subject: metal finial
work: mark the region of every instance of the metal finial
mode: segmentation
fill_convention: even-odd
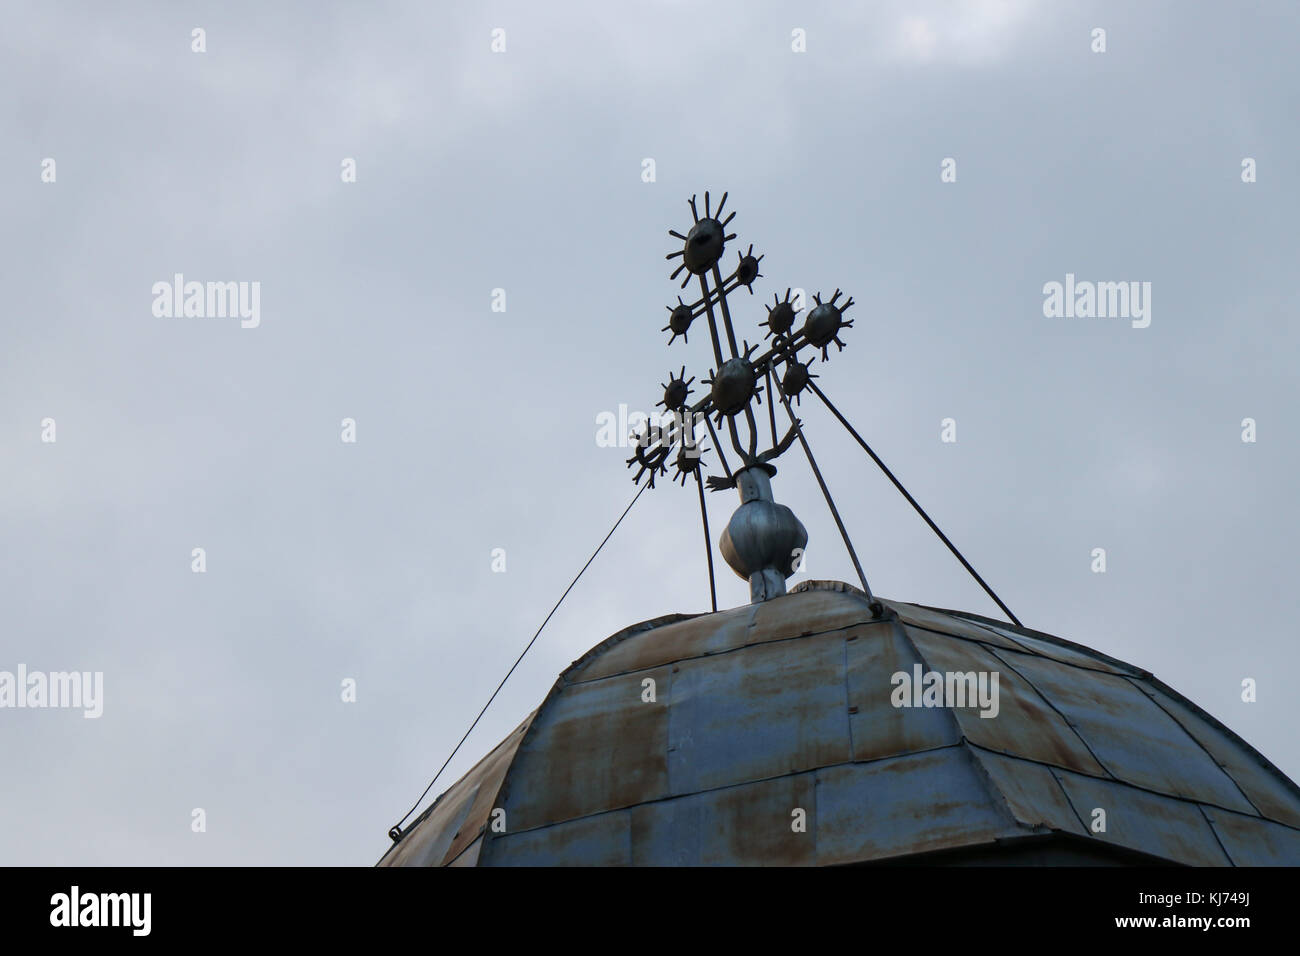
[[[765,254],[755,255],[752,243],[737,257],[735,269],[724,278],[720,265],[728,243],[737,238],[726,230],[736,215],[734,210],[722,218],[729,194],[724,193],[714,210],[710,191],[703,194],[703,216],[694,195],[688,200],[692,221],[685,233],[671,228],[668,234],[683,244],[665,257],[675,263],[669,277],[684,289],[696,277],[700,287],[699,299],[667,306],[670,346],[680,337],[688,345],[688,331],[695,319],[707,318],[714,362],[708,377],[701,380],[710,391],[692,405],[687,405],[694,376],[687,378],[685,366],[665,384],[661,406],[676,419],[677,427],[647,428],[637,436],[636,452],[627,460],[637,482],[645,475],[649,485],[673,463],[677,466],[676,479],[700,474],[703,464],[693,428],[699,420],[707,425],[726,477],[709,476],[705,482],[712,491],[738,487],[743,501],[722,539],[723,554],[736,572],[750,580],[753,600],[764,600],[784,592],[784,580],[793,574],[796,561],[780,552],[803,534],[802,526],[788,509],[771,501],[770,479],[777,469],[769,463],[790,448],[798,434],[797,420],[779,441],[770,409],[773,445],[760,452],[759,426],[752,406],[763,403],[761,382],[775,380],[777,390],[796,401],[814,377],[809,369],[818,349],[825,361],[832,343],[842,350],[841,332],[853,324],[842,315],[854,301],[841,302],[838,288],[826,303],[818,295],[801,328],[794,328],[798,312],[787,287],[784,299],[775,294],[763,322],[770,345],[756,357],[759,346],[737,341],[728,296],[742,287],[752,295]],[[712,427],[725,428],[741,464],[732,474]],[[803,349],[814,353],[805,360],[800,356]],[[769,406],[777,400],[769,393]]]

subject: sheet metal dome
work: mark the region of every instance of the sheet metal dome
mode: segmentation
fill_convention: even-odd
[[[1300,865],[1300,789],[1232,731],[1141,669],[1052,636],[967,614],[887,601],[885,619],[874,622],[860,591],[838,582],[807,582],[781,598],[702,616],[672,615],[628,627],[598,645],[564,671],[539,708],[417,819],[379,865],[825,865],[882,862],[1098,863],[1169,862],[1198,865]],[[998,715],[984,718],[976,707],[895,707],[893,674],[922,671],[998,673]],[[1098,809],[1105,812],[1105,832],[1092,832]]]

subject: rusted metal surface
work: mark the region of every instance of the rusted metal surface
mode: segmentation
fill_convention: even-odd
[[[1271,764],[1256,757],[1240,738],[1195,706],[1166,691],[1156,682],[1133,682],[1181,725],[1234,781],[1259,814],[1300,829],[1300,790]]]
[[[1001,651],[998,656],[1023,676],[1065,717],[1113,777],[1143,788],[1248,813],[1254,810],[1233,781],[1177,722],[1125,678],[1105,673],[1086,673],[1065,664],[1032,655]]]
[[[668,760],[673,795],[727,786],[848,761],[851,757],[843,635],[827,634],[747,647],[732,653],[682,663],[673,677],[670,699],[664,703],[672,710]]]
[[[1204,814],[1213,827],[1223,847],[1235,866],[1296,866],[1300,858],[1300,830],[1217,808],[1203,808]]]
[[[745,644],[757,605],[747,605],[693,618],[634,634],[608,647],[603,653],[577,665],[569,671],[568,679],[575,682],[600,679],[614,674],[629,673],[711,653],[719,653]]]
[[[510,832],[490,839],[480,857],[479,865],[490,866],[627,866],[632,864],[631,811],[624,809],[571,820],[533,829]]]
[[[776,640],[829,631],[873,621],[865,595],[855,589],[844,592],[810,589],[790,593],[757,606],[749,637],[750,641]]]
[[[1197,804],[1145,791],[1119,783],[1090,778],[1060,770],[1057,775],[1076,812],[1082,820],[1088,821],[1092,839],[1144,852],[1160,858],[1190,865],[1211,866],[1231,865],[1202,810]],[[1092,832],[1093,820],[1101,820],[1097,810],[1104,811],[1105,830]]]
[[[1031,683],[1007,667],[990,649],[972,641],[954,640],[929,630],[905,626],[905,632],[918,651],[928,670],[944,672],[982,672],[999,674],[999,708],[996,718],[983,718],[974,707],[951,710],[965,736],[978,745],[992,751],[1026,758],[1099,776],[1105,773],[1082,739]]]
[[[952,747],[936,751],[826,769],[817,772],[817,863],[823,865],[873,861],[931,851],[980,845],[1020,833],[1009,814],[996,804],[965,747]]]
[[[840,592],[803,589],[766,601],[677,622],[629,636],[571,671],[568,680],[587,681],[737,649],[748,645],[826,632],[873,621],[866,599],[855,589]]]
[[[857,761],[871,760],[952,745],[961,738],[952,713],[943,708],[897,708],[891,703],[892,675],[901,672],[911,675],[915,664],[922,663],[897,621],[887,621],[850,629],[845,638],[850,733],[853,759]]]
[[[681,797],[637,808],[632,811],[632,857],[635,865],[672,866],[755,865],[806,866],[815,863],[816,807],[815,774],[803,773]],[[796,811],[803,811],[803,823],[796,828]]]
[[[476,867],[478,863],[483,840],[481,835],[458,855],[445,864],[448,867]]]
[[[676,676],[668,667],[558,687],[542,708],[520,747],[500,798],[509,830],[530,829],[663,798],[669,795],[669,708]],[[645,702],[646,680],[654,681],[655,701]]]
[[[1001,840],[1056,833],[1190,864],[1300,864],[1300,790],[1233,733],[1144,671],[1043,634],[898,602],[874,624],[857,589],[806,582],[787,596],[711,616],[670,615],[626,629],[594,648],[563,673],[532,718],[436,802],[382,861],[382,865],[797,865],[871,862],[935,851],[998,846]],[[922,671],[999,673],[998,715],[981,718],[979,707],[896,707],[891,699],[895,673],[913,674]],[[1107,811],[1105,832],[1091,830],[1097,808]],[[488,826],[494,808],[504,810],[502,833]]]
[[[950,635],[997,646],[1021,650],[1022,646],[1009,638],[977,623],[941,613],[932,609],[895,601],[885,601],[886,605],[895,610],[901,619],[909,624]]]
[[[530,724],[536,716],[536,710],[463,777],[450,787],[409,827],[406,835],[379,862],[379,866],[444,866],[460,856],[484,831],[500,787]]]
[[[973,748],[975,759],[989,777],[992,788],[998,793],[1017,822],[1033,829],[1043,828],[1069,834],[1087,835],[1087,830],[1072,806],[1058,779],[1049,767],[1033,761],[1012,758]]]
[[[1027,633],[1015,633],[1006,628],[984,623],[983,627],[1011,640],[1023,650],[1069,665],[1123,675],[1144,676],[1145,672],[1135,667],[1115,663],[1098,654],[1070,647],[1065,644],[1046,640]]]

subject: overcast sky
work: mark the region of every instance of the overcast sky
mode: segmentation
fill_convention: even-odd
[[[596,445],[600,413],[653,408],[670,368],[705,377],[712,362],[706,335],[665,347],[672,228],[685,231],[690,194],[729,190],[737,244],[764,253],[763,276],[733,310],[738,334],[754,342],[774,290],[846,291],[856,298],[845,351],[815,369],[824,388],[1024,623],[1145,667],[1233,728],[1293,778],[1300,777],[1296,559],[1298,96],[1296,4],[897,2],[862,3],[4,3],[0,49],[0,283],[0,671],[103,671],[103,711],[0,709],[0,864],[370,864],[549,609],[635,492],[620,449]],[[565,665],[626,624],[709,607],[696,489],[663,483],[647,492],[561,609],[433,793],[443,790],[533,709]],[[800,414],[875,591],[885,597],[1000,616],[998,610],[825,411],[805,401]],[[856,580],[809,469],[795,447],[772,484],[810,531],[807,577]],[[1076,280],[1151,282],[1150,320],[1045,317],[1043,286]],[[189,281],[260,282],[260,319],[155,316],[153,286],[179,273]],[[748,586],[719,563],[720,605],[745,604]],[[724,491],[709,499],[715,539],[739,500]],[[1258,681],[1258,701],[1241,701],[1243,679]],[[941,442],[942,419],[955,419],[957,442]],[[1256,420],[1257,442],[1242,442],[1242,419]]]

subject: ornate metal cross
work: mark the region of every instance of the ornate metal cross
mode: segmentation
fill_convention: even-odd
[[[689,202],[694,223],[685,235],[672,229],[668,234],[684,243],[682,248],[665,258],[681,260],[670,275],[671,280],[684,273],[682,290],[697,276],[702,297],[688,305],[679,294],[676,306],[668,306],[669,346],[680,337],[685,345],[693,322],[706,316],[715,364],[702,384],[710,386],[708,395],[688,405],[695,377],[686,378],[686,366],[664,386],[662,405],[669,420],[663,425],[648,424],[635,438],[637,448],[627,465],[636,468],[635,483],[645,474],[651,487],[657,475],[666,474],[670,458],[683,485],[690,474],[700,483],[703,448],[695,430],[701,421],[708,431],[725,475],[707,478],[709,489],[739,488],[742,505],[732,517],[718,545],[732,570],[749,582],[754,603],[785,593],[785,580],[795,572],[807,542],[807,532],[788,507],[774,503],[769,480],[777,471],[770,463],[803,434],[790,406],[810,384],[817,349],[826,362],[831,343],[843,350],[840,332],[853,324],[843,314],[854,303],[851,297],[840,303],[840,289],[824,302],[818,293],[800,329],[793,328],[801,307],[791,300],[791,287],[766,308],[767,350],[752,358],[762,343],[738,345],[727,296],[743,287],[752,295],[763,256],[754,256],[752,243],[725,279],[719,265],[728,242],[737,236],[726,231],[736,212],[723,217],[727,194],[713,212],[708,191],[701,219],[694,195]],[[759,452],[760,428],[752,407],[762,404],[766,384],[771,446]],[[725,426],[740,464],[733,474],[717,438],[715,427]],[[779,398],[790,418],[791,426],[778,440],[774,403]],[[743,415],[746,437],[743,441],[736,420]],[[799,356],[804,349],[812,350],[806,363]],[[808,446],[803,443],[821,483]]]

